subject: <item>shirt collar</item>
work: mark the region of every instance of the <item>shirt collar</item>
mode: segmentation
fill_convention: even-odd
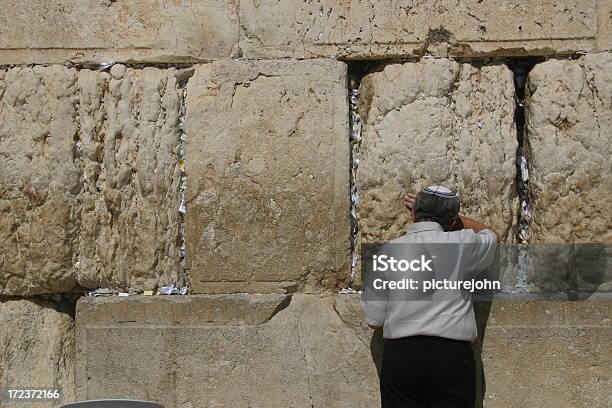
[[[407,229],[406,233],[416,233],[435,230],[438,231],[444,231],[443,227],[439,223],[428,221],[422,221],[424,222],[419,222],[411,224]]]

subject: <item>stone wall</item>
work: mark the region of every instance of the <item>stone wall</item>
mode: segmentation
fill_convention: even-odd
[[[227,61],[199,66],[189,82],[187,105],[187,170],[188,176],[186,234],[188,249],[188,270],[194,292],[236,291],[251,292],[314,290],[318,287],[337,288],[347,278],[349,270],[349,178],[348,111],[346,65],[334,60],[279,61]]]
[[[65,305],[58,306],[44,300],[12,299],[1,299],[0,304],[0,372],[0,383],[2,387],[21,388],[40,388],[59,389],[62,393],[60,401],[69,402],[74,401],[76,396],[75,379],[75,342],[73,317],[68,314]],[[3,400],[2,406],[8,408],[24,407],[24,402]],[[37,407],[49,406],[41,401],[30,406]]]
[[[1,73],[0,152],[7,159],[0,162],[0,239],[4,245],[0,257],[0,293],[19,295],[71,292],[83,288],[110,287],[124,291],[152,289],[178,279],[179,263],[176,238],[179,230],[178,200],[179,182],[179,110],[182,91],[178,85],[176,68],[166,70],[155,68],[135,69],[116,64],[108,73],[55,66],[15,67]]]
[[[7,0],[0,16],[0,61],[17,64],[107,61],[130,62],[198,62],[229,58],[300,58],[337,57],[359,59],[413,57],[428,53],[439,56],[466,56],[549,55],[610,50],[612,26],[609,16],[612,6],[608,0],[518,0],[499,2],[437,0],[405,1],[401,0],[345,1],[202,0],[162,1],[136,0],[26,0]]]
[[[503,241],[512,242],[515,235],[518,205],[515,185],[516,174],[515,168],[517,141],[514,121],[515,95],[512,73],[504,63],[479,67],[467,63],[462,64],[446,59],[426,59],[416,63],[392,64],[377,72],[366,75],[361,81],[359,102],[362,126],[361,158],[356,176],[359,198],[359,228],[363,242],[379,242],[396,238],[401,235],[410,215],[400,204],[400,197],[408,190],[419,190],[433,184],[446,185],[458,191],[466,214],[490,224],[501,234]]]
[[[77,306],[77,382],[79,396],[84,399],[129,396],[159,401],[166,407],[319,407],[379,407],[377,368],[381,360],[382,341],[380,333],[370,330],[362,319],[357,295],[235,295],[196,295],[180,298],[151,299],[146,297],[82,299]],[[477,311],[482,341],[475,346],[477,355],[481,355],[486,377],[486,390],[482,389],[480,397],[488,408],[506,408],[516,406],[605,407],[610,385],[611,328],[609,323],[612,310],[609,300],[574,302],[543,300],[524,295],[498,298],[493,304],[481,304]]]
[[[612,113],[612,53],[588,54],[574,61],[551,60],[535,66],[528,77],[526,114],[528,155],[531,171],[531,193],[533,200],[532,241],[535,245],[535,259],[530,270],[530,279],[536,286],[552,291],[571,289],[588,292],[612,289],[612,252],[609,244],[612,240],[612,179],[611,169]],[[603,243],[607,245],[584,245],[584,243]],[[570,243],[582,243],[575,247]]]
[[[0,11],[0,367],[0,386],[61,387],[64,401],[114,397],[151,399],[171,407],[336,407],[377,405],[381,336],[364,325],[355,295],[338,294],[339,289],[360,284],[352,260],[360,243],[396,238],[410,222],[399,195],[431,183],[446,183],[460,191],[464,212],[495,226],[506,244],[515,244],[519,221],[530,222],[526,259],[509,257],[504,279],[506,293],[477,309],[480,337],[475,346],[485,371],[482,398],[487,407],[529,406],[604,407],[609,401],[610,297],[612,287],[610,146],[612,135],[612,3],[608,0],[417,1],[111,0],[7,0]],[[515,160],[523,151],[531,173],[527,193],[531,214],[520,208]],[[76,305],[73,297],[98,287],[131,294],[127,297],[81,298]],[[139,296],[170,284],[190,290],[187,296]],[[557,298],[590,299],[580,303],[526,295],[525,291],[553,292]],[[524,82],[518,66],[533,66]]]

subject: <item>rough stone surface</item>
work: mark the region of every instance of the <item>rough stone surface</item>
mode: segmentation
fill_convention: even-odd
[[[599,51],[612,49],[612,3],[607,0],[515,0],[504,2],[437,0],[316,1],[232,0],[6,0],[0,13],[0,62],[11,64],[115,61],[122,62],[160,62],[205,61],[243,56],[252,58],[298,57],[390,58],[429,54],[439,56],[498,56],[571,54],[578,51]]]
[[[25,406],[42,407],[59,406],[61,402],[74,402],[76,390],[74,380],[74,362],[75,344],[73,319],[67,314],[48,302],[42,301],[0,299],[0,383],[2,387],[43,388],[60,389],[63,394],[61,400],[53,402],[30,403],[2,401],[2,408],[17,408]]]
[[[440,56],[455,55],[502,55],[551,54],[584,50],[608,49],[610,42],[609,2],[593,0],[578,2],[572,0],[554,1],[530,0],[503,2],[485,2],[478,0],[458,1],[442,0],[406,1],[402,0],[361,2],[324,0],[315,2],[263,0],[240,1],[241,49],[247,58],[335,56],[354,58],[379,58],[429,53]]]
[[[179,135],[179,110],[182,91],[177,84],[176,69],[163,70],[155,68],[135,69],[117,65],[109,73],[86,70],[77,71],[58,66],[13,68],[0,72],[0,153],[4,158],[0,164],[0,293],[21,295],[72,291],[84,288],[109,287],[122,290],[153,289],[159,284],[178,281],[179,265],[177,242],[178,228]]]
[[[187,103],[187,148],[186,169],[188,177],[186,235],[189,274],[194,292],[239,291],[252,292],[256,289],[262,292],[333,287],[346,277],[349,266],[349,202],[348,105],[345,64],[335,61],[281,61],[224,61],[198,67],[188,84]]]
[[[352,320],[358,313],[357,302],[333,296],[321,297],[297,294],[292,296],[277,295],[194,295],[190,297],[109,299],[81,299],[77,311],[78,355],[78,398],[83,399],[132,397],[158,401],[167,408],[182,407],[338,407],[369,407],[378,405],[378,377],[370,355],[369,330],[361,320]]]
[[[583,57],[572,61],[551,60],[538,65],[530,72],[527,85],[526,117],[531,177],[531,191],[535,216],[531,226],[532,239],[537,242],[612,242],[612,203],[609,198],[612,194],[611,154],[612,126],[612,53],[602,53]]]
[[[0,59],[5,63],[51,62],[116,61],[162,62],[188,60],[207,60],[235,56],[238,48],[238,17],[237,2],[221,0],[184,0],[180,1],[166,0],[161,1],[141,0],[57,0],[53,1],[39,0],[6,0],[0,13]]]
[[[128,396],[158,401],[167,408],[204,406],[209,407],[243,406],[262,407],[319,407],[379,406],[377,368],[382,347],[380,333],[371,331],[363,322],[356,295],[245,295],[197,295],[185,297],[82,298],[77,307],[77,375],[79,399]],[[515,405],[534,407],[606,407],[610,385],[610,344],[612,303],[609,297],[579,302],[548,300],[531,296],[496,296],[493,302],[479,305],[477,314],[481,338],[475,347],[484,367],[486,390],[483,396],[485,407],[504,408]]]
[[[76,89],[76,70],[57,66],[47,67],[36,66],[11,68],[0,73],[0,205],[0,292],[19,294],[46,291],[55,292],[72,290],[76,284],[76,277],[72,270],[73,263],[76,253],[79,220],[77,196],[81,187],[80,173],[74,150],[74,140],[78,133]]]
[[[486,381],[485,408],[502,408],[518,406],[529,407],[552,407],[573,408],[608,407],[610,402],[610,390],[612,386],[612,345],[610,341],[611,333],[612,300],[608,297],[599,300],[571,302],[563,301],[544,301],[526,298],[499,300],[493,302],[482,346],[482,360]]]
[[[401,195],[406,191],[415,191],[432,184],[442,184],[457,189],[460,195],[464,213],[493,226],[501,235],[504,242],[513,242],[518,204],[514,185],[517,141],[514,120],[514,89],[512,72],[504,65],[493,65],[477,67],[444,59],[425,59],[417,63],[391,64],[365,76],[360,85],[359,108],[363,125],[362,131],[361,158],[356,177],[359,200],[359,230],[362,243],[381,242],[396,238],[402,234],[410,218],[401,201]]]
[[[530,271],[532,283],[546,290],[564,289],[570,279],[578,279],[581,290],[612,290],[612,216],[612,174],[611,170],[612,114],[612,53],[588,54],[576,60],[552,60],[536,65],[529,75],[526,92],[526,118],[533,219],[530,226],[531,243],[540,245],[539,250],[545,262],[537,262]],[[550,254],[564,254],[564,256],[553,255],[553,259],[567,259],[570,255],[568,246],[546,246],[542,244],[565,243],[586,243],[598,242],[607,244],[598,256],[608,258],[603,264],[582,276],[575,277],[575,272],[550,261]]]
[[[79,72],[80,153],[83,176],[83,187],[80,195],[81,207],[81,219],[77,278],[82,287],[109,287],[130,290],[152,289],[161,284],[179,281],[179,260],[177,244],[179,225],[179,141],[180,135],[179,120],[182,92],[176,78],[177,70],[173,68],[166,70],[155,68],[134,69],[118,65],[111,68],[110,74],[84,70]]]

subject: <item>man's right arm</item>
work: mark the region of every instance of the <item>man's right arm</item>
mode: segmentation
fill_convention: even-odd
[[[478,221],[468,217],[459,215],[458,220],[461,225],[457,225],[454,229],[471,229],[475,232],[478,233],[483,230],[488,230],[492,232],[496,237],[496,241],[499,241],[499,235],[492,227],[482,223]]]
[[[463,247],[464,256],[462,258],[462,263],[463,279],[474,278],[479,276],[493,264],[497,250],[497,246],[499,234],[489,226],[471,218],[463,216],[459,216],[451,229],[455,231],[460,231],[461,240],[465,244]],[[494,271],[488,274],[495,275]]]

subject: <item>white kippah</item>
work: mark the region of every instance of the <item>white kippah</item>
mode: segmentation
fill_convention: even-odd
[[[446,187],[442,186],[433,185],[428,187],[423,190],[423,193],[432,195],[443,198],[454,198],[458,197],[457,193],[453,191]]]

